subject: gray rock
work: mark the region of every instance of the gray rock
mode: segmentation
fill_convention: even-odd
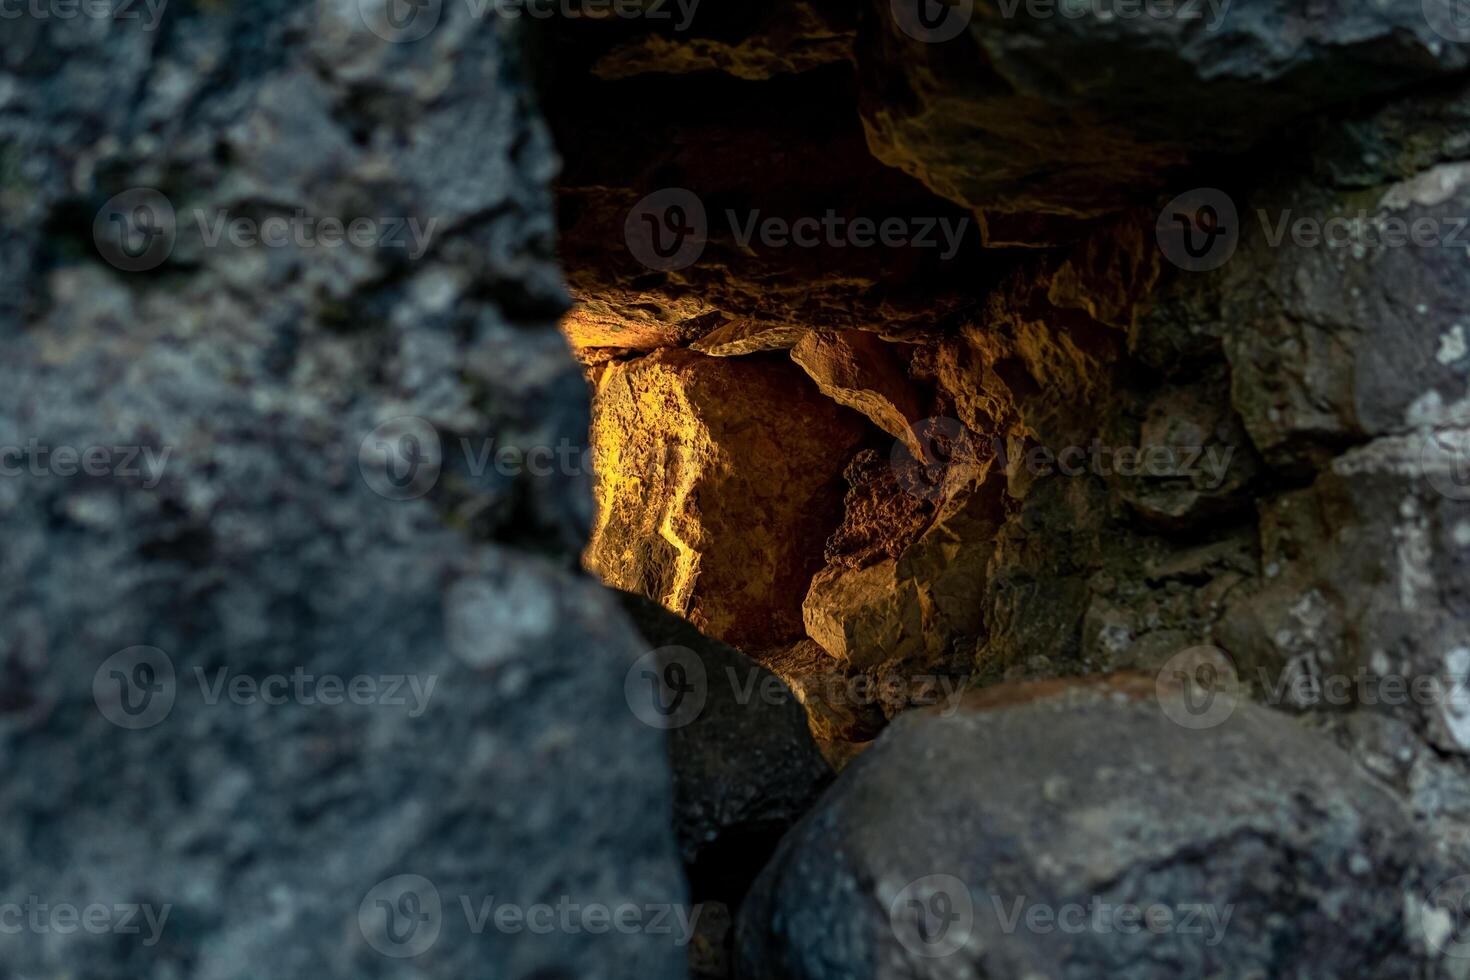
[[[1197,976],[1410,976],[1427,956],[1417,915],[1405,914],[1421,891],[1421,845],[1400,805],[1330,744],[1280,715],[1239,700],[1217,726],[1190,730],[1169,719],[1197,720],[1176,688],[1157,695],[1153,678],[1119,676],[995,688],[975,693],[957,713],[917,712],[899,718],[876,744],[848,767],[822,802],[785,840],[742,909],[737,940],[740,976],[797,978]]]
[[[738,900],[788,827],[806,813],[829,782],[832,774],[813,740],[801,702],[779,677],[736,649],[705,636],[685,620],[640,595],[619,593],[623,607],[653,650],[649,670],[680,672],[630,679],[629,696],[638,716],[667,731],[674,776],[676,830],[697,897]],[[653,696],[671,712],[665,716],[654,708]],[[681,696],[675,684],[689,689]]]
[[[924,180],[937,194],[984,211],[1031,217],[1030,226],[1001,236],[1041,244],[1057,233],[1075,236],[1077,221],[1120,210],[1171,170],[1203,154],[1241,151],[1289,120],[1356,97],[1379,94],[1467,66],[1466,37],[1444,27],[1450,5],[1350,0],[1325,11],[1282,0],[1237,0],[1231,3],[1127,4],[982,1],[947,4],[944,15],[921,23],[913,14],[926,5],[874,0],[856,45],[859,77],[865,91],[863,115],[876,156]],[[1047,214],[1061,218],[1049,229],[1033,219]]]
[[[687,900],[671,828],[672,786],[660,736],[629,715],[621,684],[641,645],[610,597],[571,569],[591,519],[587,472],[569,463],[546,476],[482,462],[481,449],[586,446],[586,388],[553,325],[565,302],[551,255],[553,151],[529,100],[513,34],[452,4],[425,40],[392,44],[369,31],[356,2],[238,6],[170,4],[156,33],[90,17],[9,20],[0,47],[1,199],[8,236],[0,282],[0,444],[20,470],[0,477],[0,676],[0,901],[36,910],[23,931],[0,934],[0,963],[22,975],[161,980],[274,977],[683,976]],[[276,246],[211,240],[217,219],[324,218],[420,223],[424,246],[291,239]],[[628,904],[674,932],[587,929],[587,909]],[[131,243],[165,242],[141,270],[107,233],[114,213]],[[144,210],[103,203],[130,187],[153,187],[172,207]],[[496,913],[505,907],[557,925],[549,936]]]

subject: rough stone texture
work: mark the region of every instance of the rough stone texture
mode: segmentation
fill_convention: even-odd
[[[6,679],[0,713],[0,901],[171,905],[157,945],[140,935],[21,931],[0,934],[0,962],[17,975],[134,978],[684,976],[684,953],[666,936],[473,932],[459,902],[684,904],[662,738],[629,714],[621,683],[641,645],[609,596],[570,568],[592,515],[586,476],[514,477],[472,468],[454,449],[462,437],[524,447],[585,441],[586,388],[553,325],[565,302],[551,255],[553,152],[531,106],[513,34],[452,4],[429,40],[390,45],[366,31],[357,3],[168,6],[159,31],[89,18],[8,19],[0,43],[0,126],[4,259],[0,263],[0,445],[149,448],[162,465],[121,457],[107,474],[69,475],[67,462],[0,480],[0,671]],[[312,217],[388,216],[439,222],[429,252],[415,260],[394,247],[211,247],[193,217],[291,215],[298,207]],[[178,244],[158,269],[128,276],[107,265],[92,242],[92,220],[108,197],[133,186],[159,187],[178,213]],[[300,670],[317,678],[401,675],[436,683],[425,704],[328,705],[293,695],[283,704],[211,702],[198,677],[261,681]],[[386,499],[411,447],[367,439],[380,422],[412,414],[438,427],[442,476],[416,500]],[[175,674],[147,705],[173,707],[153,727],[127,731],[112,723],[147,678],[108,658],[138,644],[164,651]],[[397,945],[372,889],[402,873],[430,879],[442,905]],[[375,894],[405,913],[403,891]]]
[[[908,376],[900,349],[885,343],[873,334],[861,331],[827,332],[810,332],[792,348],[790,356],[815,382],[824,395],[863,414],[879,428],[909,444],[914,456],[923,457],[923,443],[914,436],[913,428],[922,418],[919,392]]]
[[[651,32],[615,46],[597,59],[591,70],[598,78],[615,79],[646,73],[682,74],[718,70],[743,79],[762,80],[780,74],[800,72],[850,58],[857,14],[852,5],[838,0],[703,0],[687,5],[675,26],[675,34]]]
[[[738,899],[768,856],[782,833],[811,807],[832,774],[818,751],[797,697],[775,674],[737,650],[705,636],[686,621],[639,595],[620,593],[621,603],[650,647],[660,651],[662,670],[677,662],[699,709],[686,721],[676,708],[668,733],[675,792],[674,823],[697,898]],[[688,676],[695,658],[702,667],[702,676]],[[660,697],[671,687],[666,679],[659,681]]]
[[[759,660],[787,683],[805,707],[811,733],[822,743],[837,741],[867,741],[875,737],[887,722],[887,708],[879,697],[867,696],[863,689],[855,686],[853,675],[816,642],[807,638],[787,648],[761,652]]]
[[[569,337],[578,348],[615,347],[645,351],[709,340],[701,349],[723,355],[789,348],[810,329],[867,329],[895,339],[932,332],[937,323],[975,305],[975,284],[989,275],[974,217],[870,156],[853,109],[856,99],[850,68],[840,65],[757,83],[711,74],[601,82],[574,69],[589,53],[576,46],[556,53],[567,61],[552,117],[558,143],[569,158],[558,188],[562,256],[579,310],[568,322]],[[696,196],[704,214],[689,241],[703,241],[697,257],[672,269],[645,264],[649,253],[629,249],[628,216],[645,197],[680,188]],[[924,247],[886,246],[874,234],[853,245],[852,222],[901,220]],[[805,221],[829,222],[826,228],[802,227],[800,245],[773,223]]]
[[[821,560],[822,542],[840,520],[840,475],[865,432],[860,418],[823,397],[800,370],[783,357],[720,359],[682,350],[664,350],[636,360],[609,365],[599,380],[594,413],[593,442],[598,518],[586,555],[586,565],[609,584],[653,598],[720,640],[749,649],[801,639],[801,600]]]
[[[1224,609],[1206,634],[1233,657],[1236,668],[1257,696],[1290,710],[1312,712],[1369,769],[1398,788],[1441,843],[1463,857],[1470,797],[1465,700],[1458,694],[1468,659],[1455,626],[1466,614],[1467,579],[1463,553],[1470,536],[1464,481],[1465,404],[1470,358],[1463,356],[1464,248],[1453,243],[1381,247],[1389,220],[1433,221],[1441,235],[1454,235],[1467,208],[1465,174],[1455,161],[1470,143],[1466,91],[1461,83],[1336,123],[1311,155],[1294,162],[1285,175],[1233,195],[1242,221],[1237,252],[1219,272],[1171,278],[1134,333],[1135,347],[1163,369],[1191,375],[1222,350],[1229,358],[1232,401],[1268,469],[1256,476],[1259,569],[1213,597]],[[1344,248],[1285,238],[1271,243],[1284,218],[1316,220],[1355,238]],[[1098,636],[1106,635],[1105,616],[1097,617]]]
[[[1333,451],[1369,438],[1447,423],[1464,423],[1470,410],[1464,406],[1466,370],[1470,367],[1464,336],[1470,317],[1463,285],[1464,245],[1445,244],[1470,206],[1470,166],[1443,163],[1401,182],[1371,190],[1341,192],[1309,186],[1250,200],[1259,211],[1243,227],[1241,251],[1222,272],[1220,315],[1232,328],[1225,334],[1235,402],[1256,445],[1273,461],[1309,458],[1320,466]],[[1343,219],[1359,223],[1363,245],[1294,245],[1289,232],[1279,247],[1270,242],[1281,220],[1328,222],[1329,232],[1358,236]],[[1390,220],[1433,222],[1433,246],[1378,247]]]
[[[888,664],[933,664],[951,660],[957,643],[964,651],[958,662],[966,662],[981,629],[981,602],[986,586],[986,572],[1001,519],[999,480],[973,487],[940,502],[931,523],[896,556],[865,565],[837,562],[817,573],[802,609],[808,635],[841,662],[859,668]]]
[[[742,909],[737,940],[740,976],[803,978],[1035,976],[1346,975],[1411,976],[1428,961],[1413,897],[1422,893],[1423,846],[1392,795],[1365,778],[1346,755],[1285,717],[1243,702],[1216,728],[1186,731],[1160,710],[1184,710],[1181,691],[1156,696],[1153,678],[1118,676],[1111,679],[1040,684],[978,692],[957,713],[917,712],[905,716],[845,771],[818,807],[789,834]],[[1002,926],[1017,904],[1059,908],[1096,899],[1111,904],[1210,905],[1231,915],[1216,943],[1187,932],[1088,928],[1065,933]],[[910,901],[954,917],[942,933],[936,918],[921,924]],[[959,947],[949,956],[919,956],[942,945]]]
[[[1114,5],[1082,5],[1075,16],[1049,4],[1046,16],[1031,16],[1031,5],[991,0],[953,5],[950,18],[973,14],[951,40],[927,44],[907,34],[886,0],[872,0],[857,45],[858,76],[864,88],[863,118],[875,156],[924,180],[936,193],[958,203],[1004,214],[1059,215],[1061,235],[1076,235],[1076,219],[1103,215],[1131,205],[1184,163],[1215,152],[1237,153],[1295,117],[1465,68],[1468,50],[1435,33],[1420,3],[1382,4],[1359,0],[1336,4],[1330,13],[1282,0],[1238,0],[1229,4],[1174,5],[1181,15],[1097,16],[1098,9],[1114,14]],[[1044,225],[1024,232],[1033,242],[1055,237]]]
[[[613,329],[595,340],[609,348],[683,346],[740,360],[791,350],[835,396],[860,407],[892,436],[911,411],[942,421],[944,452],[909,463],[884,448],[853,460],[841,518],[810,575],[801,634],[753,651],[798,689],[824,747],[862,743],[907,701],[830,698],[826,679],[877,681],[933,669],[982,684],[1128,668],[1156,672],[1179,650],[1209,642],[1233,655],[1257,697],[1291,708],[1281,681],[1357,670],[1457,675],[1465,586],[1460,503],[1470,381],[1462,247],[1332,248],[1271,243],[1281,221],[1367,216],[1369,228],[1434,219],[1448,233],[1469,207],[1470,99],[1462,77],[1467,49],[1436,37],[1423,5],[1351,2],[1324,9],[1264,0],[1231,3],[1219,26],[1149,17],[1003,17],[995,0],[979,3],[969,29],[947,43],[921,44],[903,34],[888,3],[873,0],[859,24],[855,62],[756,82],[694,72],[661,89],[645,78],[563,89],[609,119],[567,129],[575,160],[562,190],[577,296],[654,329],[624,346]],[[619,223],[640,195],[674,184],[698,189],[711,211],[826,207],[826,193],[895,214],[946,213],[873,167],[858,143],[975,217],[987,248],[962,250],[957,278],[917,257],[875,270],[868,254],[818,249],[799,257],[734,247],[718,228],[695,267],[657,275],[616,252]],[[1370,706],[1352,702],[1304,714],[1397,789],[1443,842],[1469,841],[1470,785],[1455,706]],[[1193,186],[1222,187],[1238,211],[1234,255],[1217,272],[1185,273],[1168,262],[1154,228],[1164,202]],[[741,64],[783,64],[779,39],[765,39],[757,11],[723,54],[665,51],[667,64],[741,74]],[[903,350],[904,378],[872,359],[811,357],[838,339],[871,335],[863,347]],[[995,483],[980,518],[952,523],[979,470]],[[701,125],[650,124],[637,107],[654,104],[666,116],[698,116]],[[857,104],[865,132],[839,121]]]

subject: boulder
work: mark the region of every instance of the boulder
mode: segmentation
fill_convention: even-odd
[[[523,75],[516,32],[446,4],[428,40],[400,45],[372,2],[156,5],[166,21],[148,33],[137,17],[18,17],[0,34],[0,205],[7,229],[0,304],[0,437],[8,473],[0,481],[0,768],[0,905],[25,909],[26,928],[0,932],[4,973],[31,977],[370,978],[686,976],[678,934],[502,929],[489,913],[632,905],[668,924],[690,918],[673,832],[671,780],[662,736],[629,714],[622,683],[642,644],[606,591],[572,569],[591,520],[590,482],[581,467],[480,467],[486,442],[523,451],[586,446],[587,388],[554,325],[566,302],[552,256],[554,155]],[[234,219],[262,221],[260,242],[215,240],[200,231]],[[327,240],[329,224],[379,218],[374,242]],[[278,239],[264,218],[313,221]]]
[[[804,814],[830,780],[831,772],[815,745],[800,701],[778,676],[741,652],[703,635],[686,621],[644,597],[624,592],[618,599],[653,652],[644,656],[627,686],[637,716],[667,732],[674,775],[674,825],[697,898],[739,899],[786,829]]]
[[[875,156],[922,179],[936,194],[988,213],[1034,216],[1028,226],[1005,237],[1034,244],[1077,236],[1079,221],[1129,207],[1173,169],[1204,155],[1241,152],[1293,118],[1461,70],[1470,58],[1465,32],[1454,25],[1450,4],[1345,2],[1329,16],[1279,0],[1163,5],[1077,4],[975,0],[943,6],[873,0],[856,45],[863,118]],[[1049,227],[1034,218],[1048,215],[1060,218]]]
[[[897,348],[885,343],[874,334],[863,331],[815,331],[806,335],[791,349],[791,357],[817,384],[822,393],[835,401],[863,414],[878,427],[893,436],[911,443],[911,451],[920,459],[924,454],[924,446],[914,437],[913,428],[923,417],[918,391],[909,378]]]
[[[987,570],[1002,519],[1001,480],[996,478],[965,485],[953,495],[934,504],[928,524],[904,528],[895,541],[870,542],[854,525],[891,510],[872,508],[871,490],[915,497],[924,489],[887,478],[857,484],[848,499],[850,508],[842,528],[829,542],[829,565],[815,576],[802,608],[808,635],[845,666],[861,669],[882,665],[912,667],[946,664],[964,668],[982,629],[982,600],[988,584]],[[833,554],[833,544],[861,546],[857,555]],[[862,480],[866,474],[854,466],[848,475]]]
[[[718,358],[672,349],[606,367],[598,382],[592,431],[598,517],[584,560],[607,584],[647,596],[684,616],[709,635],[747,650],[790,642],[802,637],[801,602],[820,563],[822,543],[840,519],[840,475],[866,431],[861,418],[825,398],[802,372],[782,356]]]
[[[1421,843],[1400,805],[1331,744],[1279,714],[1236,700],[1223,720],[1192,713],[1200,696],[1141,675],[987,688],[970,696],[958,712],[907,713],[846,769],[824,799],[785,839],[741,910],[737,939],[738,976],[799,979],[986,976],[1097,977],[1416,975],[1427,963],[1422,919]],[[1219,721],[1214,727],[1182,727],[1203,717]]]

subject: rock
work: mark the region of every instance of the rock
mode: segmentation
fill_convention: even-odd
[[[829,558],[834,560],[814,577],[802,609],[808,635],[839,661],[851,667],[961,665],[980,635],[982,623],[982,599],[987,586],[987,568],[1002,518],[999,479],[967,487],[939,503],[929,524],[920,533],[909,532],[900,553],[868,564],[833,553],[833,542],[861,540],[849,527],[829,542]],[[856,487],[848,502],[859,505],[857,520],[863,520],[863,496]],[[894,487],[892,492],[907,493],[915,489]]]
[[[1239,418],[1231,408],[1226,371],[1216,369],[1211,374],[1178,386],[1163,386],[1152,392],[1135,429],[1126,422],[1115,428],[1113,444],[1133,450],[1131,456],[1114,455],[1112,461],[1102,460],[1108,480],[1135,511],[1151,524],[1167,528],[1185,527],[1240,511],[1250,503],[1249,484],[1261,474],[1262,465]]]
[[[740,897],[784,831],[809,809],[830,780],[831,772],[814,743],[801,704],[780,678],[741,652],[705,636],[686,621],[644,597],[624,592],[618,598],[641,634],[660,659],[648,688],[633,678],[629,690],[638,716],[667,729],[674,774],[674,824],[697,899],[708,896],[733,901]],[[657,691],[660,708],[674,708],[664,717],[648,699]],[[677,691],[669,677],[683,677]]]
[[[1082,6],[1069,13],[1052,4],[1012,6],[1001,0],[950,5],[936,24],[920,23],[896,14],[913,6],[874,1],[858,35],[857,58],[864,121],[875,156],[916,176],[947,199],[988,212],[1059,216],[1061,232],[1030,228],[1033,241],[1054,242],[1076,234],[1076,221],[1125,209],[1173,169],[1204,154],[1240,152],[1294,118],[1461,70],[1467,65],[1467,46],[1436,29],[1419,4],[1388,5],[1352,0],[1328,18],[1272,0],[1175,6],[1167,16],[1136,6],[1129,17],[1110,6]]]
[[[681,350],[663,350],[634,361],[608,365],[600,380],[595,401],[593,436],[598,517],[585,557],[586,565],[611,585],[655,599],[719,640],[750,650],[793,641],[802,637],[801,601],[821,561],[821,543],[840,520],[839,476],[865,432],[860,418],[823,397],[800,370],[783,357],[715,358]]]
[[[1463,247],[1455,246],[1466,207],[1470,205],[1470,168],[1437,159],[1470,138],[1463,87],[1414,105],[1426,120],[1413,143],[1405,132],[1402,105],[1356,118],[1342,128],[1347,135],[1323,147],[1313,160],[1318,174],[1280,178],[1229,202],[1239,215],[1238,231],[1226,241],[1228,260],[1215,272],[1171,277],[1139,327],[1141,345],[1156,351],[1188,349],[1184,328],[1222,344],[1230,362],[1233,403],[1254,443],[1269,463],[1303,481],[1348,447],[1375,438],[1453,422],[1467,414],[1464,395],[1470,368],[1464,334],[1470,323],[1463,290]]]
[[[1399,718],[1446,752],[1470,756],[1470,705],[1456,692],[1470,662],[1458,624],[1470,609],[1462,566],[1463,542],[1470,539],[1470,501],[1443,491],[1460,459],[1436,457],[1432,439],[1411,436],[1380,439],[1343,455],[1308,488],[1281,495],[1262,507],[1260,541],[1265,581],[1231,606],[1216,635],[1246,680],[1284,709],[1342,711],[1360,707]],[[1437,694],[1410,687],[1429,680]]]
[[[877,736],[887,722],[887,714],[900,706],[885,705],[872,678],[851,671],[813,640],[807,639],[788,647],[759,653],[761,662],[786,682],[806,709],[810,730],[825,754],[823,743],[838,741],[866,742]]]
[[[841,404],[860,412],[889,434],[912,444],[911,449],[916,458],[922,458],[926,450],[911,430],[922,418],[919,394],[908,377],[897,350],[870,333],[855,330],[838,332],[814,331],[802,338],[791,350],[791,357],[817,384],[822,393]]]
[[[685,953],[671,934],[505,931],[465,914],[566,904],[686,913],[663,738],[629,714],[621,685],[642,644],[603,589],[571,570],[591,520],[590,480],[578,466],[545,474],[477,467],[462,449],[585,446],[587,388],[553,325],[566,303],[553,259],[552,150],[525,81],[515,32],[447,5],[430,41],[394,45],[366,28],[372,4],[169,5],[156,33],[127,18],[19,17],[0,39],[0,169],[7,220],[20,179],[24,215],[0,276],[0,446],[35,447],[23,473],[1,479],[0,704],[0,904],[32,908],[42,927],[0,933],[0,963],[17,976],[135,978],[562,976],[683,978]],[[314,222],[370,217],[382,223],[372,244],[297,238],[240,245],[199,233],[219,220],[289,218],[298,212]],[[421,253],[390,244],[409,238],[409,218],[430,237]]]
[[[807,634],[839,661],[854,668],[868,668],[893,658],[900,661],[920,658],[924,650],[920,607],[912,583],[899,580],[897,561],[890,559],[859,569],[827,567],[815,575],[802,609]]]
[[[558,146],[568,159],[559,186],[560,246],[569,288],[581,309],[567,320],[573,344],[646,350],[699,343],[703,351],[723,356],[788,348],[809,331],[865,329],[895,340],[926,333],[976,307],[979,231],[970,212],[935,198],[921,183],[873,159],[854,111],[834,112],[832,106],[855,104],[855,84],[845,63],[754,83],[712,73],[599,81],[591,68],[607,49],[557,51],[557,85],[549,95]],[[776,10],[773,23],[790,16]],[[657,247],[674,251],[660,259]]]
[[[1242,702],[1216,727],[1189,730],[1169,721],[1169,714],[1191,720],[1182,691],[1157,688],[1152,677],[1120,675],[976,691],[957,713],[909,713],[846,769],[818,807],[789,834],[742,907],[737,930],[738,976],[810,978],[964,976],[1393,975],[1417,975],[1427,961],[1419,916],[1405,912],[1421,899],[1424,846],[1398,803],[1331,744],[1278,714]]]
[[[790,349],[808,333],[807,328],[791,325],[774,325],[757,321],[736,319],[720,326],[688,345],[691,349],[713,356],[738,356],[770,350]]]
[[[893,465],[891,455],[866,448],[855,455],[842,475],[850,487],[844,499],[842,523],[826,542],[824,554],[828,563],[856,569],[885,558],[897,560],[932,522],[936,504],[928,493],[911,492],[916,488],[900,481],[900,468]]]
[[[772,2],[723,2],[708,0],[688,5],[674,18],[675,4],[668,8],[673,22],[673,32],[652,33],[624,43],[599,56],[591,71],[601,79],[618,79],[651,72],[673,74],[719,71],[747,80],[764,80],[778,74],[801,72],[850,59],[856,11],[847,4],[830,0]]]

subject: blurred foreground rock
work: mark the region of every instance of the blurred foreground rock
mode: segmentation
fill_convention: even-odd
[[[572,570],[591,518],[588,474],[573,461],[543,474],[487,461],[493,451],[584,450],[589,411],[584,384],[553,324],[566,303],[552,257],[551,146],[529,98],[513,33],[451,4],[423,41],[390,43],[371,3],[170,5],[151,29],[134,19],[20,17],[0,34],[0,214],[7,229],[0,275],[0,436],[8,468],[0,483],[0,769],[0,902],[29,910],[23,930],[0,932],[0,961],[8,975],[129,980],[418,977],[683,977],[688,904],[671,827],[672,791],[662,737],[628,712],[622,681],[643,645],[609,595]],[[524,927],[570,910],[632,908],[669,929],[598,932],[577,918],[551,935]],[[326,222],[368,221],[372,240],[317,237]],[[210,230],[236,220],[263,231],[254,243]],[[272,217],[311,231],[266,239]]]

